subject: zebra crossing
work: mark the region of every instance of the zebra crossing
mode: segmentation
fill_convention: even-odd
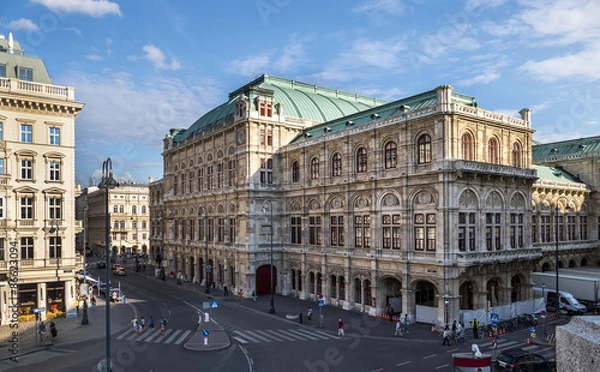
[[[170,329],[166,329],[164,335],[161,335],[159,329],[149,330],[145,330],[144,332],[136,333],[131,329],[129,329],[115,338],[118,340],[123,340],[139,342],[170,344],[179,345],[191,334],[192,330]]]
[[[295,329],[280,329],[278,330],[236,330],[232,332],[232,338],[242,344],[254,343],[285,342],[319,341],[320,340],[336,340],[341,338],[333,334],[317,330]]]
[[[508,350],[517,348],[523,350],[527,351],[547,357],[555,357],[555,351],[554,347],[551,347],[537,344],[525,345],[523,341],[506,340],[498,339],[498,347],[495,349],[492,348],[492,342],[490,341],[478,344],[482,352],[492,353],[499,353]]]

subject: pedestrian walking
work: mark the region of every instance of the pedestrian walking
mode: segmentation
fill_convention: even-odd
[[[477,339],[479,338],[479,334],[478,327],[479,323],[477,319],[475,317],[471,322],[471,326],[473,330],[473,335],[475,339]]]
[[[149,328],[150,330],[154,330],[155,326],[155,322],[153,316],[150,316],[149,324]]]
[[[394,336],[398,335],[403,336],[402,329],[402,325],[400,321],[399,320],[396,322],[396,326]]]
[[[461,341],[464,345],[465,343],[465,334],[464,325],[461,323],[463,322],[458,322],[457,327],[457,343]]]
[[[79,300],[80,299],[76,298],[75,303],[76,308],[76,312],[79,313]]]
[[[132,324],[133,331],[136,333],[139,333],[138,328],[138,323],[137,318],[133,317],[131,322]]]
[[[50,327],[50,331],[51,339],[52,343],[55,343],[56,341],[58,331],[54,322],[51,322]]]
[[[223,286],[224,296],[228,296],[228,289],[227,285],[225,285]]]
[[[97,304],[96,302],[96,298],[93,296],[92,295],[91,302],[92,306],[92,310],[94,310],[95,309]]]
[[[43,342],[46,334],[46,326],[43,321],[42,321],[39,326],[40,343],[41,342]]]
[[[312,320],[312,316],[313,312],[312,307],[309,306],[307,312],[307,320],[310,321]]]
[[[341,318],[339,319],[338,320],[338,336],[343,336],[345,335],[344,328],[344,324]]]
[[[458,321],[454,320],[452,326],[451,331],[452,329],[452,337],[455,342],[457,342],[457,322]]]
[[[243,290],[240,288],[238,292],[238,301],[241,302],[242,302],[243,298]]]
[[[140,321],[139,328],[140,326],[140,332],[143,332],[145,327],[145,320],[143,316],[141,316]]]
[[[168,322],[166,318],[164,317],[162,317],[161,320],[161,330],[160,328],[161,335],[164,335],[165,333],[166,327]]]
[[[442,346],[446,345],[449,346],[450,346],[450,339],[451,331],[448,325],[446,323],[446,325],[443,332],[443,341]]]
[[[257,300],[257,296],[256,291],[253,291],[252,294],[252,298],[255,303]]]
[[[408,313],[406,313],[404,317],[404,329],[407,334],[409,331],[409,322]]]

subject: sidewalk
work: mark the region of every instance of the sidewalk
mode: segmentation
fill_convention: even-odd
[[[95,309],[88,307],[88,325],[81,325],[83,310],[80,309],[77,318],[61,318],[50,320],[45,320],[46,328],[46,333],[49,334],[50,322],[54,322],[58,331],[57,341],[53,344],[46,340],[40,343],[38,331],[34,330],[35,322],[25,324],[18,329],[20,330],[18,339],[19,353],[21,356],[54,347],[63,347],[70,344],[97,339],[105,338],[106,334],[106,309],[104,299],[97,297],[97,305]],[[134,314],[134,307],[128,304],[116,303],[111,303],[111,334],[117,333],[124,328],[128,327]],[[7,347],[4,352],[0,355],[0,360],[6,360],[12,357],[11,349]]]

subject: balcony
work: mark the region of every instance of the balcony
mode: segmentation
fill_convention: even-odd
[[[525,178],[534,180],[538,179],[537,172],[535,169],[515,167],[498,164],[480,162],[463,160],[454,161],[454,169],[460,173],[476,173],[486,175],[516,177]]]
[[[483,264],[487,264],[506,263],[516,261],[528,261],[540,259],[542,256],[542,251],[538,248],[531,248],[529,249],[511,249],[491,251],[473,252],[456,252],[455,256],[457,264],[467,266]]]
[[[9,92],[7,93],[23,94],[39,96],[44,96],[52,98],[63,99],[66,101],[74,101],[74,88],[70,87],[53,85],[32,82],[16,79],[0,78],[0,91]]]

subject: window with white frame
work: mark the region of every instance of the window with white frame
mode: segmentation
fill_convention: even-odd
[[[19,198],[20,209],[20,213],[19,218],[22,220],[32,220],[33,218],[33,197],[27,196],[23,196]]]
[[[3,122],[0,121],[0,140],[3,140]]]
[[[6,64],[0,64],[0,78],[6,78]]]
[[[60,146],[60,128],[58,127],[50,127],[49,130],[49,141],[50,145]]]
[[[26,158],[20,160],[20,179],[23,180],[32,180],[33,178],[33,160],[31,159]]]
[[[414,215],[415,247],[415,251],[436,251],[436,214],[426,214],[418,213]]]
[[[0,174],[6,174],[5,167],[5,160],[4,158],[0,158]]]
[[[21,142],[24,143],[32,143],[32,125],[26,124],[21,124],[20,127],[20,131]]]
[[[61,163],[62,162],[53,160],[49,162],[49,180],[52,181],[60,181],[61,179]]]
[[[273,182],[273,160],[269,158],[269,159],[262,158],[261,160],[260,177],[260,183],[263,184],[272,184]]]
[[[51,219],[62,219],[62,199],[59,197],[53,197],[48,199],[48,217]]]
[[[31,260],[34,259],[34,242],[33,237],[21,237],[20,241],[21,249],[21,259]]]
[[[19,66],[18,69],[18,78],[21,80],[29,81],[33,81],[33,69],[28,67]]]
[[[62,238],[59,236],[50,236],[49,239],[49,258],[58,258],[62,257]]]
[[[316,157],[311,159],[311,179],[318,179],[319,177],[319,159]]]

